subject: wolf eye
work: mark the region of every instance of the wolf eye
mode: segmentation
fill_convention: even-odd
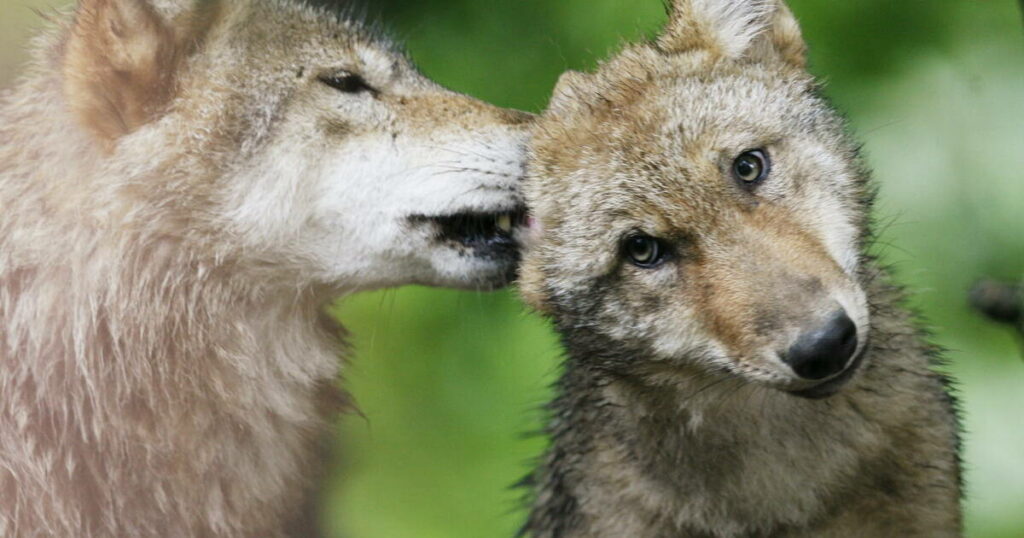
[[[342,72],[337,74],[322,76],[319,80],[325,84],[344,93],[355,94],[366,92],[377,93],[377,91],[372,87],[358,74],[347,72]]]
[[[734,177],[744,185],[755,185],[763,181],[768,175],[770,168],[770,163],[764,150],[748,150],[734,160],[732,170]]]
[[[642,234],[635,234],[626,238],[623,246],[624,252],[629,261],[635,265],[642,268],[653,268],[660,264],[664,259],[666,250],[658,239]]]

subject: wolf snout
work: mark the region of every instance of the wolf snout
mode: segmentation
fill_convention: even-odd
[[[783,360],[802,379],[817,381],[833,377],[846,369],[858,347],[857,327],[843,308],[832,314],[824,323],[805,329],[782,356]]]

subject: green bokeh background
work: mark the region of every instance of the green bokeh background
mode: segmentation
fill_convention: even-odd
[[[896,267],[941,344],[949,348],[950,370],[960,380],[965,418],[968,536],[981,538],[1024,537],[1024,366],[1013,335],[978,318],[966,307],[965,294],[972,280],[983,275],[1018,278],[1024,268],[1024,32],[1016,2],[1009,0],[853,0],[849,1],[791,0],[811,47],[811,70],[828,82],[827,93],[851,119],[882,188],[877,216],[885,231],[876,249]],[[362,414],[339,420],[337,456],[329,471],[325,518],[333,536],[359,538],[477,538],[510,536],[524,516],[518,492],[510,488],[542,449],[544,440],[524,435],[541,425],[539,407],[548,397],[559,359],[558,345],[546,324],[525,310],[512,291],[487,294],[410,288],[352,296],[339,302],[337,312],[352,333],[357,354],[345,370],[346,386],[357,396]],[[568,68],[588,70],[625,41],[652,35],[666,19],[661,0],[370,0],[370,14],[387,22],[428,75],[453,88],[504,106],[540,112],[559,73]],[[30,9],[61,5],[60,0],[0,0],[0,85],[11,85],[25,54],[23,49],[40,20]]]

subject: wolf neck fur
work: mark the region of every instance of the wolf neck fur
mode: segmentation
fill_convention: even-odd
[[[318,426],[314,394],[337,376],[340,332],[325,315],[316,291],[242,287],[230,264],[219,265],[180,251],[174,241],[142,234],[119,237],[99,234],[88,237],[80,231],[69,241],[66,260],[41,264],[8,258],[0,269],[0,319],[4,328],[2,353],[8,357],[5,380],[16,395],[20,388],[15,379],[25,380],[41,400],[66,411],[68,422],[108,435],[147,430],[156,426],[145,424],[158,416],[177,417],[207,413],[245,430],[265,416],[310,427]]]
[[[19,358],[13,367],[27,370],[28,377],[48,378],[49,371],[78,372],[61,379],[63,389],[50,394],[64,394],[67,400],[96,401],[114,399],[109,410],[116,410],[126,397],[160,398],[151,404],[165,414],[178,405],[191,407],[199,400],[219,399],[249,416],[252,406],[285,416],[297,414],[296,403],[263,401],[267,394],[293,394],[300,388],[312,390],[317,383],[336,377],[339,332],[331,327],[323,311],[323,298],[333,296],[311,288],[292,289],[270,283],[253,287],[255,279],[213,254],[186,250],[179,240],[156,229],[107,229],[94,224],[58,222],[42,224],[21,243],[17,234],[7,234],[0,266],[0,317],[4,322],[5,355]],[[63,242],[63,260],[37,259],[32,238]],[[36,199],[38,209],[47,207],[45,199]],[[19,211],[33,211],[32,203]],[[39,326],[50,326],[52,330],[40,331]],[[4,210],[18,212],[16,206]]]
[[[212,515],[205,521],[222,529],[262,529],[274,536],[281,519],[295,517],[312,468],[317,466],[325,415],[347,405],[347,397],[334,388],[342,347],[341,330],[324,312],[325,290],[281,284],[270,275],[245,274],[227,257],[177,237],[176,222],[151,220],[148,215],[96,213],[109,199],[90,204],[90,199],[112,195],[120,188],[116,174],[108,177],[101,150],[52,111],[63,106],[53,79],[37,75],[3,97],[0,113],[0,206],[6,217],[0,222],[0,394],[1,446],[8,447],[18,475],[0,474],[0,498],[34,528],[48,528],[55,534],[106,535],[127,525],[142,536],[163,534],[169,521],[195,521],[188,506],[196,502]],[[239,514],[229,506],[234,496],[257,490],[275,501],[261,514]],[[39,502],[56,488],[72,499],[92,499],[94,504],[60,506],[60,501]],[[140,518],[131,522],[116,522],[112,513],[129,512],[134,501]],[[148,495],[162,496],[160,517],[148,511]],[[201,537],[217,532],[213,526],[180,530]],[[50,455],[50,468],[41,469],[36,450]],[[243,460],[223,461],[224,455],[247,454]],[[214,489],[203,483],[212,479],[220,485]]]

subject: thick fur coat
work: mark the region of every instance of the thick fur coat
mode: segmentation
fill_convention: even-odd
[[[324,305],[345,292],[411,283],[482,289],[506,284],[517,261],[510,228],[521,203],[518,192],[527,115],[494,108],[443,88],[423,77],[393,44],[345,16],[295,1],[84,0],[37,43],[35,61],[19,84],[0,100],[0,536],[98,536],[313,536],[312,504],[328,417],[351,404],[335,384],[344,347],[341,331],[323,312]]]
[[[524,257],[521,286],[525,300],[555,322],[568,354],[547,429],[553,443],[529,481],[533,506],[522,534],[537,538],[955,537],[961,535],[958,424],[945,378],[934,371],[935,356],[884,269],[867,254],[872,238],[869,214],[873,192],[854,145],[804,67],[804,43],[792,13],[778,0],[675,0],[667,30],[653,42],[628,47],[592,74],[568,73],[561,80],[548,111],[536,126],[525,191],[537,229]],[[832,343],[822,326],[841,318],[844,338]],[[809,340],[827,351],[801,364]]]

